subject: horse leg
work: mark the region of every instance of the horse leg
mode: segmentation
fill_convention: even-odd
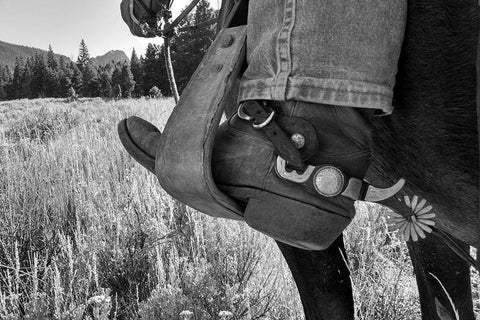
[[[440,240],[437,236],[431,234],[426,238],[413,243],[411,241],[407,242],[418,285],[422,315],[422,319],[427,320],[444,320],[446,319],[473,320],[474,318],[469,265]],[[468,245],[459,242],[464,248],[468,250]]]
[[[354,312],[352,290],[349,275],[349,271],[345,263],[346,256],[342,235],[335,240],[328,249],[320,251],[309,251],[300,249],[278,242],[277,243],[291,271],[299,292],[304,309],[306,320],[320,320],[324,319],[333,320],[350,320],[354,318]]]

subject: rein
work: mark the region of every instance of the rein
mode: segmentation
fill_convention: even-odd
[[[471,256],[469,252],[460,247],[456,241],[448,234],[440,230],[436,229],[433,230],[433,231],[435,235],[436,235],[454,252],[472,267],[476,269],[478,271],[480,271],[480,267],[478,263],[478,257],[476,261],[472,256]]]

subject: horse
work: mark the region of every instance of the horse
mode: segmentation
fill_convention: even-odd
[[[408,0],[407,22],[394,93],[395,110],[391,116],[372,117],[371,122],[374,129],[372,150],[373,160],[366,179],[375,185],[390,185],[401,177],[407,181],[402,191],[426,200],[434,209],[436,216],[435,232],[418,241],[408,240],[407,244],[418,283],[423,320],[474,319],[470,279],[470,267],[476,263],[469,253],[469,247],[480,248],[479,187],[479,139],[478,134],[479,86],[479,34],[480,4],[473,0]],[[307,320],[330,319],[354,319],[352,291],[343,240],[341,235],[326,250],[314,251],[302,249],[276,241],[290,268],[301,298]],[[125,146],[152,172],[164,162],[155,161],[155,150],[163,146],[157,140],[161,133],[148,123],[137,133],[136,140],[129,136],[128,123],[125,119],[118,127]],[[247,24],[248,0],[223,0],[218,23],[219,30]],[[230,116],[235,110],[235,95],[235,90],[221,103],[226,103],[225,113]],[[223,72],[221,66],[215,65],[209,72]],[[229,38],[222,46],[229,47],[233,38]],[[136,143],[146,146],[143,150]]]
[[[480,60],[478,52],[480,16],[480,4],[472,0],[408,0],[407,22],[394,93],[395,110],[391,116],[371,118],[374,127],[373,148],[373,162],[367,174],[367,180],[377,185],[390,185],[402,177],[406,179],[408,193],[421,196],[433,206],[438,217],[438,228],[451,235],[454,243],[464,252],[468,252],[470,246],[478,248],[480,239],[479,192],[479,145],[477,113],[480,93],[478,71]],[[470,263],[460,256],[438,236],[430,234],[427,238],[407,243],[418,285],[423,320],[464,319],[474,319],[470,279]],[[306,319],[353,319],[353,301],[348,269],[344,260],[346,255],[342,237],[340,237],[325,251],[307,251],[277,241],[280,249],[289,266],[301,297]],[[223,0],[220,18],[230,26],[245,24],[248,1]],[[236,15],[228,15],[228,8],[238,8]],[[235,110],[226,110],[231,114]]]

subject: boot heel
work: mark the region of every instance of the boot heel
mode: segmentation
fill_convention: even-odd
[[[350,223],[351,219],[316,207],[302,202],[267,192],[262,192],[249,199],[244,217],[248,225],[257,230],[268,235],[281,242],[297,247],[308,250],[323,250],[329,247],[332,242],[340,235],[346,226]]]

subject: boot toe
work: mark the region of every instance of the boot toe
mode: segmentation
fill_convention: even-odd
[[[159,141],[160,141],[161,133],[153,124],[138,117],[134,116],[122,120],[118,125],[118,133],[121,141],[126,150],[134,159],[151,172],[155,174],[155,155]]]

